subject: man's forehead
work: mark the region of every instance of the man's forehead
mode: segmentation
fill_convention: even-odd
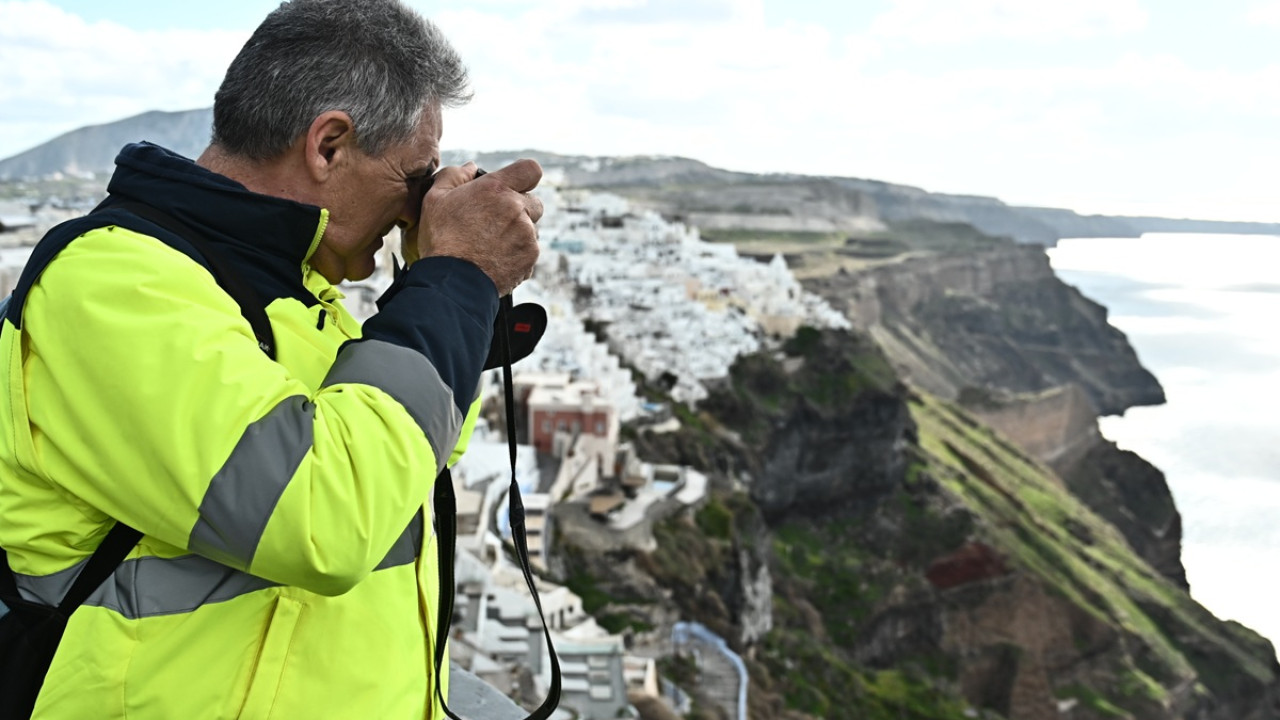
[[[390,157],[399,156],[402,165],[406,171],[422,170],[439,163],[439,143],[442,133],[441,115],[438,109],[428,106],[413,134],[406,142],[389,150]]]
[[[415,135],[415,142],[419,147],[419,152],[429,148],[433,156],[438,153],[438,148],[443,129],[442,114],[438,104],[431,103],[425,109]]]
[[[418,133],[429,137],[430,141],[437,144],[442,136],[443,126],[442,112],[438,103],[428,103],[423,112],[418,127]]]

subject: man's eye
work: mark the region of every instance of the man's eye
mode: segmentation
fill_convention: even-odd
[[[429,189],[434,178],[429,174],[407,177],[406,182],[410,193],[419,196],[424,195]]]

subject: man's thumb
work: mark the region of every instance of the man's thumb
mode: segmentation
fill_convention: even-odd
[[[509,188],[520,193],[526,193],[531,191],[539,184],[543,174],[541,166],[535,161],[531,159],[520,159],[498,170],[488,173],[489,177],[499,179]]]

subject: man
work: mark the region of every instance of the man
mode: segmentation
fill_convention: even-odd
[[[275,338],[276,360],[265,355],[236,303],[184,245],[180,232],[127,230],[124,222],[94,226],[66,245],[37,277],[23,278],[0,337],[0,397],[0,538],[23,594],[53,605],[111,526],[120,520],[145,534],[126,562],[72,617],[36,705],[36,718],[440,718],[435,696],[436,551],[428,502],[435,477],[466,442],[499,298],[529,276],[537,254],[538,201],[527,194],[541,178],[537,163],[522,161],[477,179],[474,165],[442,169],[424,199],[420,189],[438,164],[442,108],[468,100],[465,69],[438,30],[395,0],[293,0],[270,14],[234,60],[215,99],[213,144],[194,163],[150,144],[128,146],[119,156],[109,200],[145,202],[205,236],[225,264],[262,296]],[[381,311],[361,328],[343,308],[335,283],[369,276],[381,237],[400,224],[410,265],[388,293]]]

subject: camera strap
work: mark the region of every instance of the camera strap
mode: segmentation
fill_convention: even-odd
[[[508,515],[514,549],[541,622],[551,665],[551,682],[546,699],[525,720],[547,720],[558,707],[561,693],[561,670],[531,570],[526,534],[524,509],[516,475],[517,451],[514,392],[512,377],[512,332],[529,332],[522,322],[513,322],[512,298],[508,296],[502,297],[493,340],[503,370],[504,402],[511,477],[508,495]],[[434,494],[435,518],[439,556],[439,597],[434,651],[435,663],[435,692],[446,714],[453,720],[464,720],[448,708],[442,692],[440,678],[453,611],[456,592],[454,569],[457,525],[456,499],[451,474],[447,468],[437,479]]]

